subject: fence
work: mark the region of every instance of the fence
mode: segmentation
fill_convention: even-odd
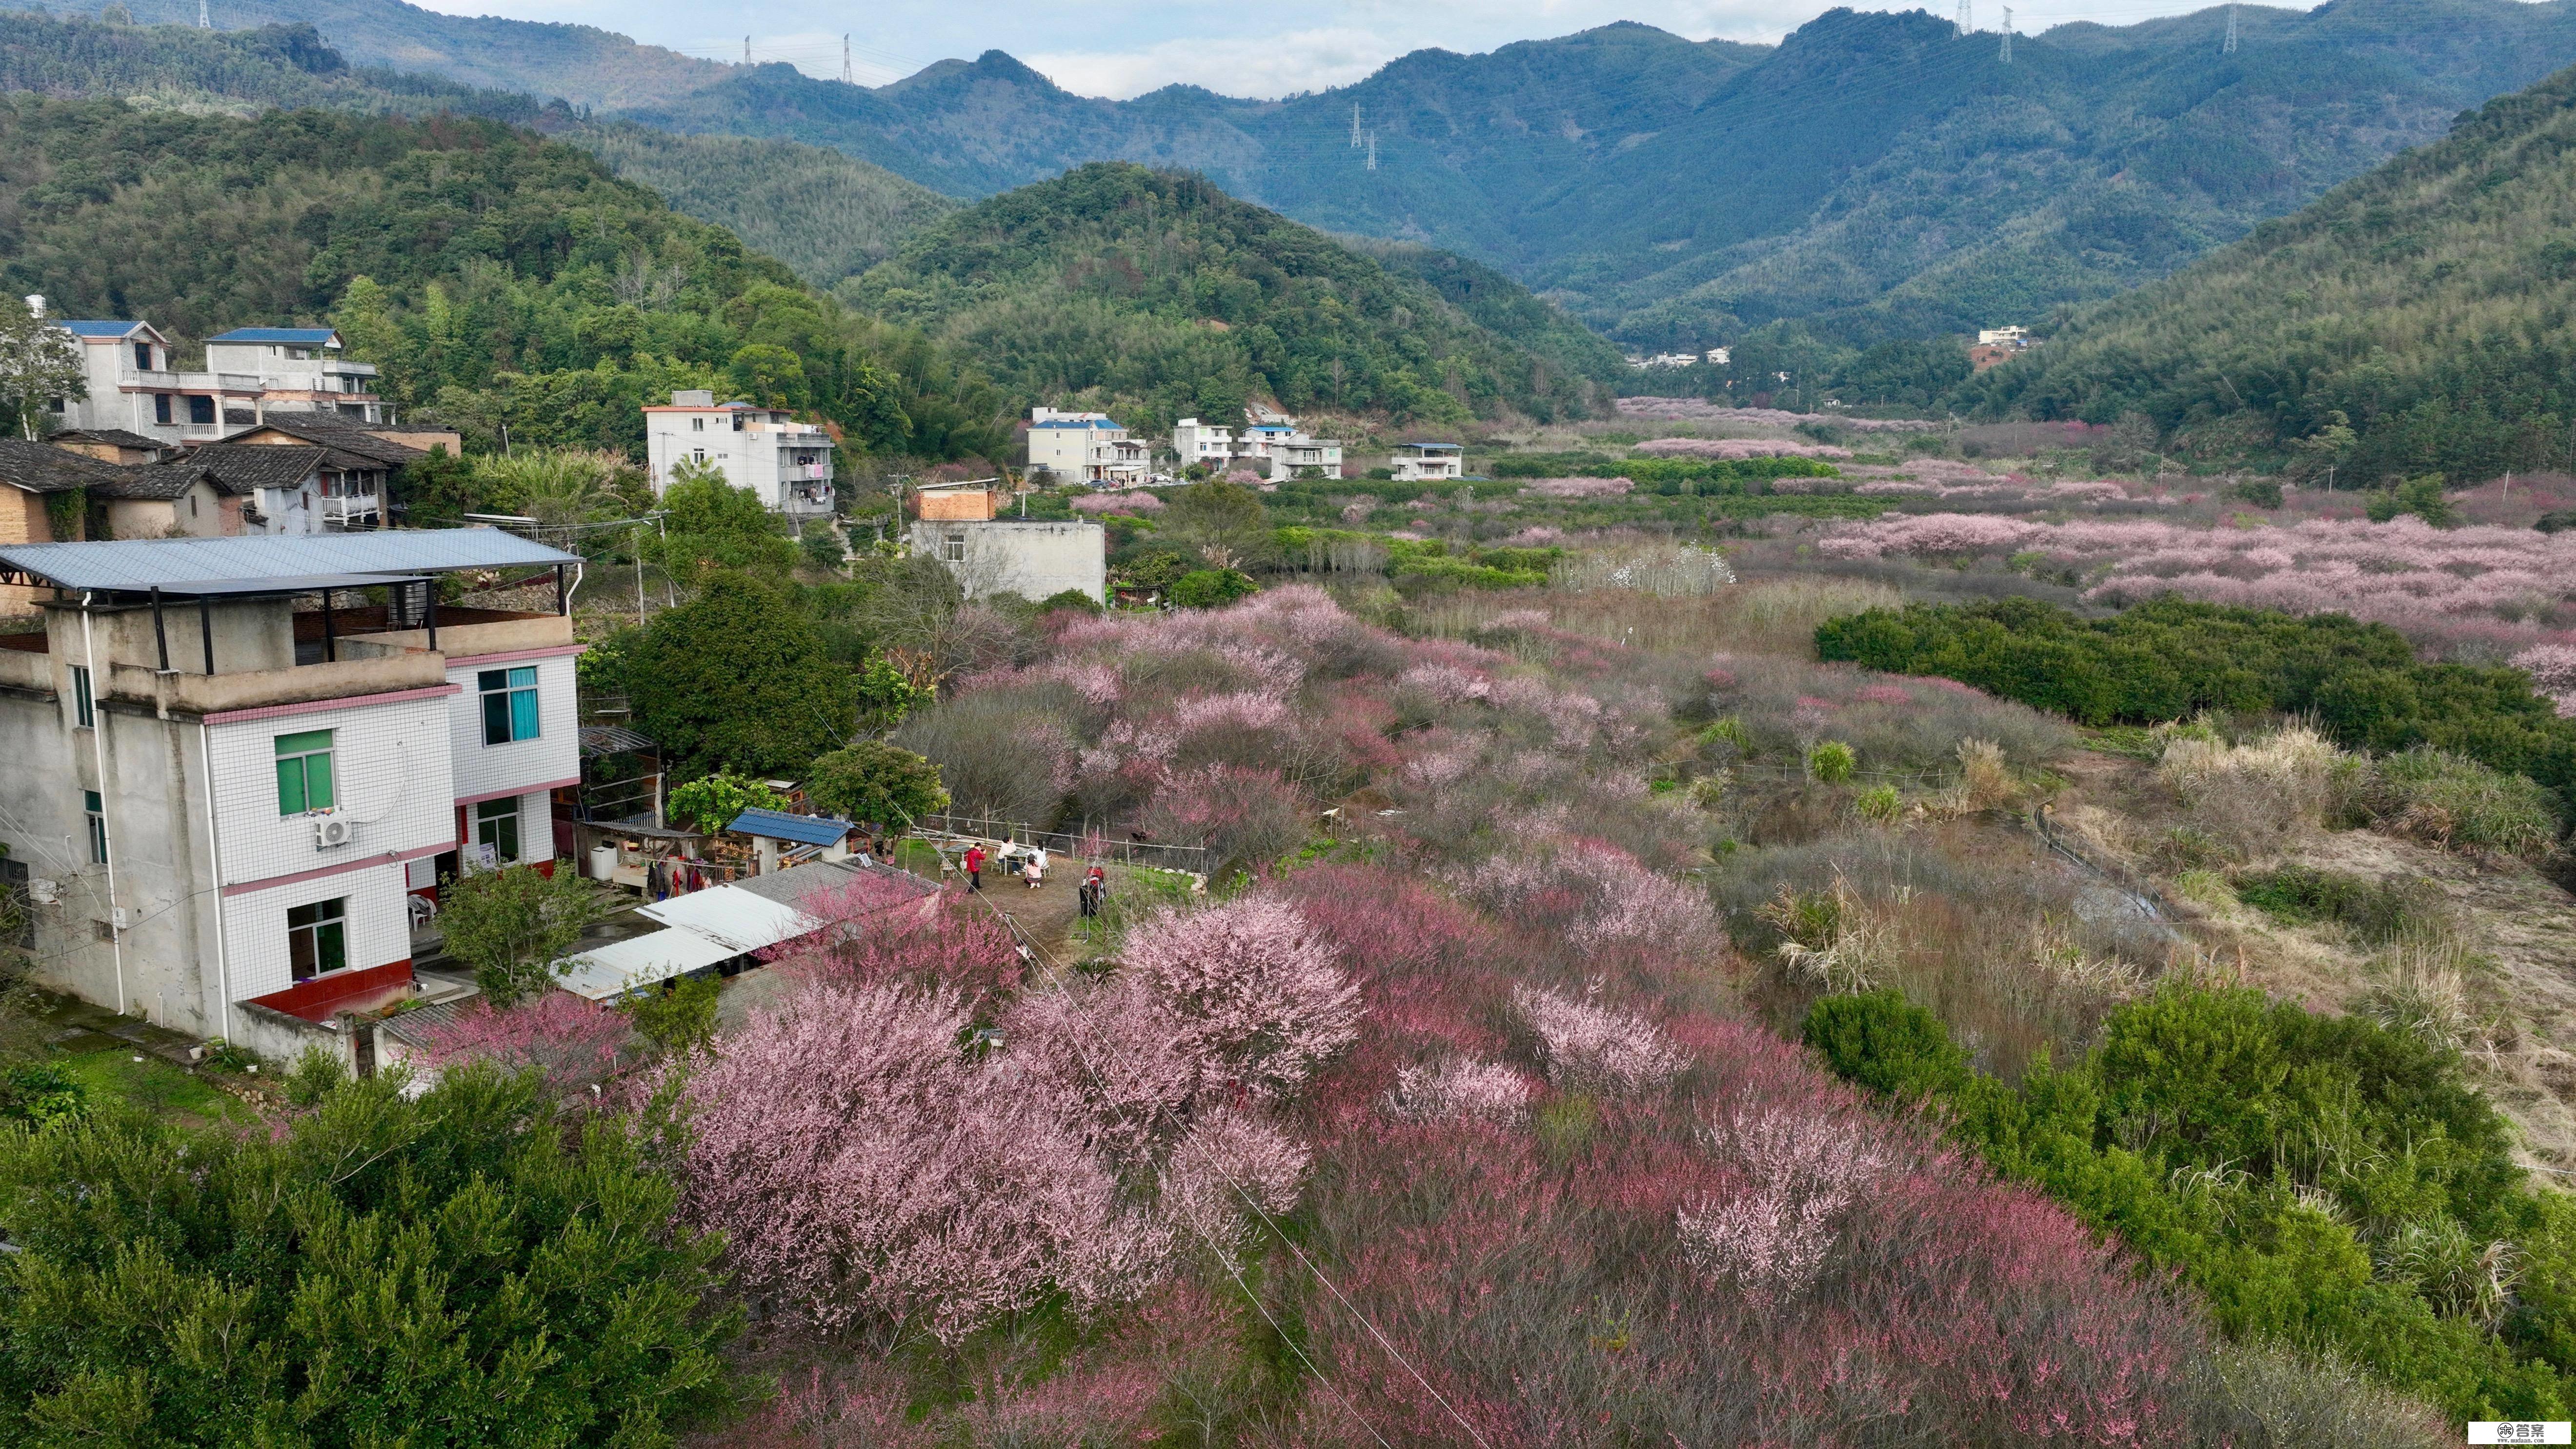
[[[1212,868],[1211,853],[1205,848],[1112,839],[1098,832],[1078,834],[1037,829],[1025,823],[941,814],[921,817],[914,822],[914,833],[925,837],[993,841],[1036,846],[1053,854],[1203,875]]]

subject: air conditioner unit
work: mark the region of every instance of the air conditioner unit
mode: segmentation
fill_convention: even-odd
[[[313,824],[316,849],[330,849],[348,845],[353,839],[354,825],[348,819],[337,816],[322,816],[314,819]]]
[[[60,899],[59,885],[54,879],[37,877],[27,881],[27,892],[30,899],[37,904],[50,905],[57,904]]]

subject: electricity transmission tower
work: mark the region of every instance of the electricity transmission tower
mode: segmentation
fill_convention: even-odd
[[[207,0],[200,0],[197,28],[208,30],[212,29],[208,7]]]
[[[2012,62],[2013,34],[2012,8],[2008,6],[2003,8],[2004,22],[2001,40],[2001,63],[2008,65]]]
[[[1372,131],[1367,134],[1367,149],[1366,170],[1373,172],[1378,169],[1377,142],[1376,134]]]
[[[751,46],[751,35],[746,35],[744,42],[743,62],[746,66],[752,63]]]
[[[1354,103],[1350,137],[1350,146],[1358,150],[1363,144],[1361,105]]]
[[[2228,12],[2227,27],[2223,44],[2223,54],[2235,54],[2238,49],[2238,6],[2231,3]]]
[[[1959,33],[1963,36],[1973,33],[1974,29],[1972,7],[1972,0],[1959,0],[1956,23]]]
[[[850,36],[845,32],[843,49],[844,53],[841,78],[844,84],[854,84],[854,76],[851,57]]]

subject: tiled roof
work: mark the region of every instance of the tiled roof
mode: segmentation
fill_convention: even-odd
[[[0,481],[34,493],[51,493],[108,483],[134,471],[123,466],[100,461],[52,444],[0,438]]]
[[[60,431],[50,435],[47,441],[59,444],[65,440],[94,442],[123,448],[165,450],[173,445],[127,430],[111,428],[91,428]]]
[[[258,343],[312,345],[337,344],[338,334],[332,328],[296,328],[246,327],[232,330],[206,340],[216,343]]]
[[[123,500],[169,501],[182,497],[203,471],[183,462],[124,468],[122,477],[91,485],[94,496]]]
[[[296,488],[316,474],[327,460],[329,449],[312,445],[210,443],[197,448],[181,463],[161,466],[176,468],[193,466],[207,473],[227,492],[241,495],[260,488]]]
[[[379,466],[398,467],[427,451],[378,437],[365,430],[366,425],[350,423],[333,414],[271,413],[265,422],[229,435],[237,439],[263,430],[274,431],[373,460]]]
[[[120,320],[64,320],[54,324],[80,337],[91,338],[122,338],[144,329],[146,325],[138,321]]]

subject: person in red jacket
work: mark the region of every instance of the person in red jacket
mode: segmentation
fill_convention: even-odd
[[[964,856],[964,864],[968,878],[970,891],[980,892],[980,873],[986,857],[980,845],[970,845]]]

